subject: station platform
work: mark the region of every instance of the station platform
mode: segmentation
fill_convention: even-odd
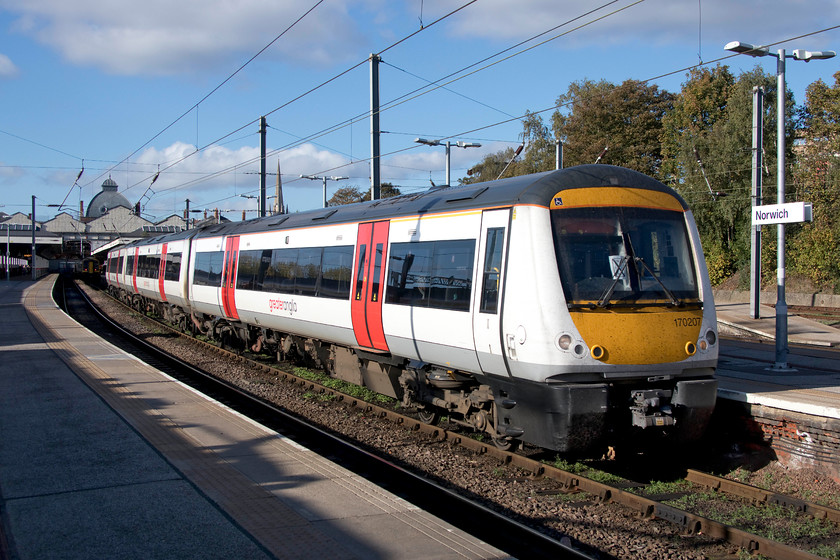
[[[765,305],[759,306],[759,319],[750,318],[749,303],[730,302],[723,298],[715,301],[720,335],[747,336],[758,344],[740,345],[733,340],[722,341],[718,370],[718,401],[715,414],[721,423],[743,430],[748,440],[762,439],[773,451],[777,460],[792,468],[813,468],[840,483],[840,368],[837,364],[840,346],[840,330],[806,318],[790,314],[787,319],[788,339],[788,355],[777,355],[775,340],[776,324],[775,308]]]
[[[840,369],[833,364],[838,357],[812,352],[808,349],[827,349],[840,347],[840,330],[809,319],[793,315],[788,315],[788,354],[785,361],[786,368],[777,366],[775,342],[776,319],[774,308],[763,305],[759,307],[759,319],[750,318],[749,304],[718,302],[716,308],[720,335],[750,336],[753,340],[764,340],[766,344],[743,351],[735,358],[729,352],[721,356],[717,372],[719,379],[719,397],[768,406],[800,413],[830,418],[840,419]]]
[[[461,559],[509,558],[501,552],[268,429],[207,398],[93,335],[58,309],[51,297],[53,276],[36,281],[0,282],[0,517],[0,560],[109,558],[366,559]]]

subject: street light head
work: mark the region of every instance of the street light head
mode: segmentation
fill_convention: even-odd
[[[341,176],[333,176],[329,179],[336,181],[342,180],[349,179],[349,177]]]
[[[733,41],[726,44],[724,48],[726,50],[740,54],[745,54],[749,56],[758,57],[766,56],[770,54],[768,47],[759,46],[755,46],[751,44],[737,41]]]
[[[459,147],[464,148],[481,147],[481,143],[476,143],[459,141],[455,143]]]
[[[413,141],[416,143],[423,144],[431,146],[436,146],[440,145],[440,141],[438,140],[430,140],[423,138],[417,138]]]
[[[796,60],[802,60],[807,62],[811,60],[824,59],[830,59],[837,55],[834,51],[809,51],[802,49],[797,49],[793,51],[793,58]]]

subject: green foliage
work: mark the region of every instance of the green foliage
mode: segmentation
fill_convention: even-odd
[[[381,199],[393,197],[401,195],[401,191],[391,183],[380,183],[380,197]],[[371,194],[370,189],[367,189],[362,198],[362,201],[371,201]]]
[[[727,249],[719,242],[711,242],[704,245],[705,256],[711,284],[714,286],[718,285],[731,276],[736,270],[736,264],[731,252]]]
[[[836,72],[834,87],[828,87],[821,79],[807,87],[805,105],[799,112],[802,143],[792,175],[796,200],[808,201],[813,204],[814,221],[799,228],[790,242],[790,267],[796,272],[806,276],[819,287],[836,289],[840,284],[840,267],[836,254],[837,243],[840,239],[840,198],[836,195],[840,187],[840,160],[837,156],[840,151],[840,72]]]
[[[333,195],[328,201],[328,206],[336,206],[349,204],[371,200],[371,193],[368,187],[364,192],[358,187],[354,186],[338,188]],[[387,198],[401,195],[400,190],[392,184],[383,182],[380,186],[380,198]]]
[[[636,169],[674,187],[686,200],[698,225],[714,286],[737,272],[749,269],[751,205],[753,88],[760,87],[765,91],[763,119],[764,159],[762,174],[764,204],[775,204],[777,96],[776,76],[763,70],[761,65],[735,76],[726,65],[691,69],[678,95],[630,79],[619,85],[586,79],[572,84],[557,99],[557,109],[552,115],[549,128],[538,114],[528,112],[522,121],[522,153],[517,155],[512,147],[484,157],[461,182],[465,184],[493,180],[503,174],[510,177],[554,168],[555,139],[563,139],[565,167],[599,161]],[[805,104],[796,110],[792,93],[785,91],[786,179],[787,201],[809,201],[814,205],[814,223],[803,226],[788,226],[786,233],[788,267],[824,289],[840,289],[840,267],[835,252],[840,236],[840,126],[840,72],[836,73],[831,87],[819,79],[807,88]],[[775,227],[763,229],[762,254],[762,280],[768,283],[776,273]]]
[[[468,177],[459,179],[459,184],[469,184],[495,180],[500,177],[504,170],[505,176],[516,176],[520,175],[518,162],[514,162],[507,168],[507,164],[512,161],[515,155],[515,148],[506,148],[505,150],[487,155],[481,162],[473,166]]]
[[[360,202],[363,200],[363,195],[359,188],[355,186],[351,186],[349,187],[342,187],[336,190],[333,195],[328,201],[329,207],[349,204]]]
[[[579,462],[573,463],[568,462],[567,460],[557,456],[552,464],[555,468],[574,474],[582,474],[590,469],[589,467]]]
[[[373,391],[364,387],[331,377],[323,371],[312,370],[301,367],[295,367],[292,373],[297,376],[319,384],[357,399],[367,402],[384,405],[392,405],[395,401],[394,399]],[[321,395],[319,400],[330,400],[335,397]],[[305,394],[304,398],[312,398],[312,396],[307,397]]]
[[[792,272],[800,274],[808,278],[817,286],[821,288],[832,289],[840,283],[840,261],[837,257],[838,237],[837,229],[826,225],[816,224],[806,224],[802,229],[790,242],[790,250],[785,253],[791,255],[789,266]]]
[[[685,480],[678,480],[674,481],[652,481],[645,489],[645,494],[649,495],[678,493],[687,491],[691,487],[691,483]]]
[[[652,85],[633,80],[628,80],[617,86],[603,80],[596,82],[585,80],[571,84],[566,93],[559,96],[557,100],[558,109],[552,117],[555,136],[564,140],[564,166],[596,162],[601,155],[600,162],[631,168],[654,177],[658,177],[662,160],[662,146],[660,138],[663,131],[663,118],[672,109],[675,96]]]
[[[825,545],[820,545],[808,551],[812,554],[830,560],[840,560],[840,550],[837,546]]]

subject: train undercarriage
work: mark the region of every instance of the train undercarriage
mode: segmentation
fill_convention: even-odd
[[[434,425],[444,417],[451,422],[487,435],[501,449],[512,449],[519,443],[516,438],[506,433],[504,426],[497,426],[494,395],[489,385],[480,383],[474,376],[424,363],[325,342],[200,313],[189,313],[177,306],[111,289],[112,295],[136,311],[155,315],[184,332],[204,336],[225,348],[238,352],[248,350],[255,353],[274,355],[278,361],[289,361],[310,367],[322,369],[333,377],[399,400],[404,408],[417,410],[420,420]]]
[[[654,437],[669,437],[680,444],[696,440],[703,432],[714,406],[716,385],[710,374],[703,378],[664,382],[660,379],[649,378],[621,384],[597,382],[572,384],[562,383],[553,384],[483,377],[430,364],[357,348],[352,348],[205,314],[188,312],[177,306],[112,289],[111,294],[139,312],[154,314],[185,332],[203,336],[230,350],[272,355],[277,359],[324,370],[333,377],[399,400],[404,408],[417,410],[420,420],[433,425],[445,417],[450,422],[483,434],[501,449],[513,449],[522,441],[561,452],[573,452],[604,450],[618,442]]]

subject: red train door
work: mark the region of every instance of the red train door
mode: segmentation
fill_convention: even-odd
[[[131,273],[131,279],[134,293],[136,294],[139,293],[137,286],[137,270],[139,258],[139,246],[135,250],[134,258]]]
[[[235,291],[237,266],[239,246],[239,236],[231,236],[226,238],[225,243],[225,253],[222,274],[221,297],[223,310],[226,317],[232,319],[239,319],[235,301]]]
[[[385,352],[389,350],[385,338],[382,317],[382,298],[384,290],[388,241],[389,221],[384,221],[363,223],[359,225],[356,249],[356,263],[351,294],[351,309],[353,329],[359,346]]]
[[[159,268],[158,273],[158,281],[160,296],[162,301],[165,302],[167,301],[166,296],[164,285],[166,265],[166,258],[168,243],[162,243],[162,252],[160,258]]]

